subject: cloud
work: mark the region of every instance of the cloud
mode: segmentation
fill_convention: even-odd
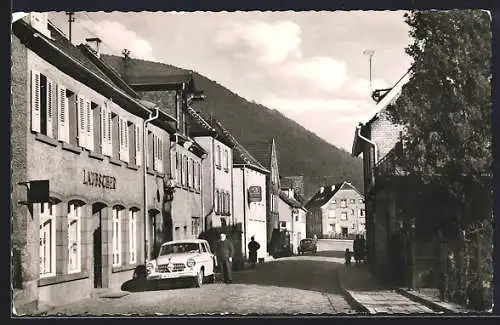
[[[369,112],[373,109],[374,104],[366,100],[337,99],[311,98],[298,98],[293,99],[287,98],[269,97],[263,101],[263,105],[264,105],[270,108],[276,109],[284,113],[288,113],[309,112],[313,114],[323,114],[326,112],[330,112],[335,113],[338,118],[349,116],[355,116]]]
[[[346,81],[347,75],[347,70],[345,62],[339,61],[329,57],[314,57],[304,60],[299,60],[286,65],[283,69],[283,73],[291,77],[295,77],[304,78],[315,86],[327,91],[334,91],[340,89]]]
[[[234,56],[256,59],[260,62],[266,64],[273,64],[282,62],[290,57],[301,57],[301,27],[292,21],[278,21],[270,23],[259,21],[253,21],[247,24],[236,22],[230,23],[218,30],[215,36],[215,44],[217,48],[233,52]]]
[[[153,53],[153,47],[148,41],[122,24],[114,21],[107,20],[99,21],[97,24],[92,21],[86,20],[82,20],[78,23],[86,30],[89,30],[102,39],[103,43],[103,51],[109,51],[114,54],[120,54],[123,49],[126,48],[131,51],[131,57],[148,60],[155,60]]]

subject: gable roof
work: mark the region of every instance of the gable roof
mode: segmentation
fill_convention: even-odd
[[[251,155],[257,159],[261,164],[267,168],[271,167],[272,141],[264,140],[259,141],[245,144],[243,145]]]
[[[327,203],[333,196],[341,190],[348,186],[356,191],[360,196],[364,197],[352,184],[346,181],[345,181],[331,185],[322,187],[325,188],[321,194],[321,189],[316,192],[311,199],[307,203],[305,208],[309,209],[321,207]]]
[[[135,89],[140,86],[147,85],[178,85],[184,83],[193,84],[193,78],[191,70],[184,69],[163,63],[144,60],[130,57],[127,62],[126,74],[124,67],[125,62],[123,57],[112,55],[102,54],[101,59],[119,75],[123,78]]]
[[[305,207],[298,201],[293,198],[290,198],[285,192],[281,191],[279,193],[279,197],[286,203],[290,206],[296,208],[301,208],[305,209]]]

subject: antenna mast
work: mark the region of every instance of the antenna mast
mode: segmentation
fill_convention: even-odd
[[[369,49],[367,49],[363,51],[363,55],[368,55],[369,57],[369,79],[370,95],[370,97],[373,91],[372,84],[372,58],[375,52],[376,51]]]
[[[74,13],[75,12],[66,12],[66,15],[68,15],[69,31],[69,40],[71,43],[72,37],[72,23],[75,22]]]

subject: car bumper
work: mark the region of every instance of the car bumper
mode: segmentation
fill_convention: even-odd
[[[147,275],[147,280],[157,280],[170,279],[189,278],[196,277],[197,275],[197,270],[193,269],[194,270],[190,270],[178,272],[153,273]]]

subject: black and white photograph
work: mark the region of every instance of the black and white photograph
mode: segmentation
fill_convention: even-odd
[[[13,11],[11,15],[10,66],[10,129],[11,313],[13,317],[230,315],[450,315],[491,314],[493,310],[493,258],[492,23],[491,12],[482,9],[404,10],[298,11]]]

